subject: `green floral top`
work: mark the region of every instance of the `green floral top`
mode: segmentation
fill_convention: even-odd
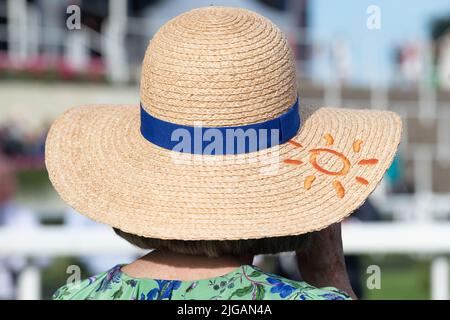
[[[244,265],[225,275],[215,278],[194,281],[160,280],[133,278],[125,274],[121,270],[122,265],[117,265],[108,271],[81,281],[81,283],[64,286],[57,290],[53,296],[54,300],[83,299],[96,299],[107,300],[111,299],[132,300],[163,300],[167,299],[180,300],[206,300],[210,299],[223,300],[227,299],[248,300],[331,300],[346,300],[351,298],[346,294],[332,287],[316,288],[304,282],[298,282],[265,272],[257,267],[250,265]]]

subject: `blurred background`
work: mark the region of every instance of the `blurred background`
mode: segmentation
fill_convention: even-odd
[[[181,13],[196,7],[219,5],[244,7],[260,13],[278,24],[287,36],[296,56],[301,100],[305,104],[393,110],[402,116],[405,128],[399,152],[385,178],[367,203],[344,223],[344,243],[349,271],[356,292],[362,299],[449,299],[450,209],[450,2],[446,0],[413,1],[361,0],[332,1],[324,0],[229,0],[225,1],[143,0],[0,0],[0,299],[48,299],[70,276],[70,265],[80,265],[83,278],[105,270],[116,264],[129,262],[141,252],[115,237],[110,229],[96,224],[75,213],[60,200],[51,186],[44,165],[44,147],[47,130],[53,119],[71,106],[97,103],[130,104],[139,102],[140,66],[148,41],[163,23]],[[294,279],[298,278],[291,254],[257,257],[254,262],[269,271],[278,272]],[[66,22],[77,11],[71,5],[80,7],[81,26],[72,30]],[[380,269],[379,287],[373,280]]]

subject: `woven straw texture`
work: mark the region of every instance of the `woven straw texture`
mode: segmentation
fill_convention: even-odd
[[[52,184],[64,200],[78,211],[95,220],[134,234],[162,239],[205,240],[243,239],[295,235],[321,229],[344,218],[361,205],[380,181],[393,159],[401,136],[401,121],[395,113],[383,111],[301,107],[301,130],[291,141],[280,146],[253,153],[228,156],[207,156],[181,154],[155,146],[140,135],[139,106],[107,106],[91,105],[71,109],[56,120],[49,132],[46,148],[46,164]],[[246,10],[230,8],[209,7],[191,11],[175,18],[162,27],[151,41],[142,67],[141,98],[147,112],[163,120],[190,125],[199,122],[206,126],[225,126],[247,124],[264,121],[280,115],[293,104],[297,96],[295,67],[292,54],[282,33],[267,19]]]

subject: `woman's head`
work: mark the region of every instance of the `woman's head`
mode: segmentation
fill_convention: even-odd
[[[136,246],[143,249],[162,249],[171,251],[177,253],[215,257],[227,255],[238,256],[242,256],[264,254],[272,254],[289,251],[300,250],[306,250],[309,245],[310,233],[294,236],[275,237],[256,239],[234,240],[194,240],[190,241],[178,240],[164,240],[160,239],[143,237],[128,233],[116,228],[113,228],[116,234]]]

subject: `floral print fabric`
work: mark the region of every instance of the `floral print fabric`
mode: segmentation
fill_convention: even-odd
[[[81,283],[64,286],[57,290],[53,296],[54,300],[85,299],[94,299],[109,300],[113,299],[128,300],[252,300],[346,300],[351,298],[346,294],[333,287],[316,288],[304,282],[290,280],[273,274],[267,273],[252,265],[244,265],[225,275],[215,278],[192,281],[165,280],[133,278],[121,272],[122,265],[118,265],[108,271],[81,281]]]

